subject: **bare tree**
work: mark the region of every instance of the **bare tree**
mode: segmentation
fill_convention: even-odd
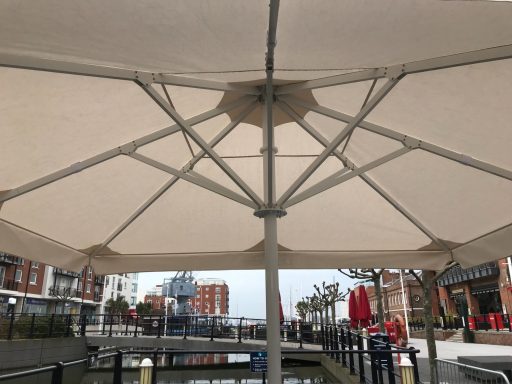
[[[324,305],[321,299],[318,295],[314,294],[313,296],[307,298],[309,301],[310,308],[311,308],[314,314],[319,313],[320,321],[321,324],[323,324],[323,313]]]
[[[384,322],[384,313],[382,295],[381,280],[381,276],[384,270],[385,269],[349,269],[348,273],[341,269],[338,269],[339,272],[353,279],[366,280],[372,282],[375,288],[375,292],[377,305],[377,315],[379,327],[379,332],[385,333]]]
[[[326,285],[325,280],[322,284],[322,291],[320,291],[320,287],[318,287],[315,283],[314,287],[320,297],[321,297],[326,309],[326,316],[327,318],[328,308],[332,309],[331,310],[331,315],[332,323],[335,324],[336,320],[336,310],[335,306],[337,302],[344,300],[346,294],[342,294],[339,290],[339,283],[337,282],[333,284]]]
[[[447,271],[457,264],[456,262],[451,262],[445,266],[445,268],[437,272],[427,270],[423,270],[420,277],[414,270],[409,270],[409,273],[413,275],[419,283],[423,290],[425,334],[429,359],[430,377],[432,383],[437,383],[437,378],[435,366],[435,360],[437,357],[437,353],[435,341],[434,327],[432,309],[432,293],[436,281],[443,277]]]

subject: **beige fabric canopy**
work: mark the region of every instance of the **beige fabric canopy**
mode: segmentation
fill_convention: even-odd
[[[265,61],[270,9],[265,1],[68,1],[0,1],[0,250],[75,271],[89,263],[100,273],[173,269],[263,269],[263,222],[252,214],[270,206],[281,217],[277,229],[280,268],[384,267],[438,269],[453,259],[466,266],[512,255],[512,62],[512,3],[463,1],[280,1],[274,62]],[[275,156],[275,202],[265,198],[264,125],[267,72],[272,71],[271,85]]]

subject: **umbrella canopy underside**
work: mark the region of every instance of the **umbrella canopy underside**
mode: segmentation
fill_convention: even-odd
[[[112,0],[76,2],[48,0],[35,2],[0,2],[0,250],[74,271],[89,263],[100,273],[165,270],[263,269],[263,222],[252,213],[265,209],[262,144],[268,4],[260,1],[155,1],[150,3]],[[369,267],[439,269],[454,259],[465,267],[512,255],[512,38],[512,4],[508,2],[464,1],[342,1],[334,2],[281,0],[273,77],[277,207],[287,212],[278,222],[279,268],[324,268]]]

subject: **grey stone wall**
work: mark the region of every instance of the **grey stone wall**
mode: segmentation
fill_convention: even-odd
[[[0,371],[29,367],[35,367],[53,364],[60,361],[64,362],[82,359],[87,357],[86,339],[81,337],[69,337],[67,338],[29,339],[15,340],[4,340],[0,341]]]

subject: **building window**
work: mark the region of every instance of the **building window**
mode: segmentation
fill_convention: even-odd
[[[200,297],[200,295],[196,295],[196,298],[199,299]]]
[[[205,298],[208,298],[210,296],[207,294],[206,293]]]
[[[3,287],[3,284],[5,276],[5,268],[6,267],[0,266],[0,287]]]
[[[35,269],[38,269],[39,267],[39,262],[32,262],[32,263],[31,267]]]
[[[114,294],[115,293],[111,292],[111,298],[113,299]]]
[[[37,273],[32,272],[30,275],[30,279],[29,283],[32,285],[36,285],[37,281]]]
[[[92,280],[92,274],[93,270],[92,267],[89,266],[88,269],[88,280]]]
[[[106,276],[105,279],[105,286],[109,286],[109,276]]]
[[[112,279],[113,283],[113,286],[115,286],[115,282],[116,280],[115,275]]]
[[[91,284],[89,283],[87,283],[86,288],[86,293],[91,293]]]
[[[82,291],[83,284],[82,281],[79,281],[78,283],[78,287],[77,289],[78,291]]]
[[[21,282],[22,280],[22,270],[17,269],[15,273],[15,282]]]
[[[205,290],[208,291],[209,291],[209,287],[206,287]]]
[[[220,287],[216,287],[215,291],[217,292],[215,293],[220,293],[221,292],[221,288]]]

